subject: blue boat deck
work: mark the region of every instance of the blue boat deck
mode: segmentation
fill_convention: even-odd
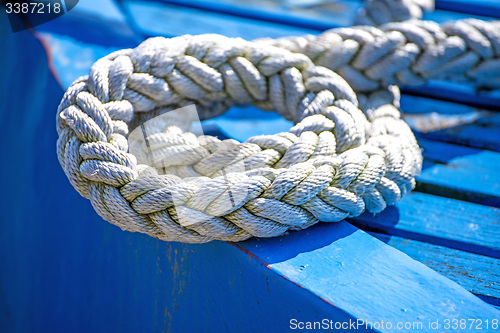
[[[453,320],[467,320],[460,332],[499,331],[500,303],[500,92],[477,91],[468,86],[436,81],[421,87],[402,87],[401,107],[423,150],[424,167],[414,192],[376,216],[369,213],[338,223],[325,223],[273,239],[253,239],[240,243],[215,242],[199,245],[161,242],[141,234],[126,233],[100,219],[89,203],[74,191],[57,162],[55,147],[56,137],[54,115],[64,90],[76,77],[86,74],[94,60],[120,48],[133,47],[148,36],[214,33],[249,39],[318,33],[329,28],[349,25],[360,1],[285,0],[278,2],[225,0],[87,1],[81,1],[72,11],[31,31],[3,34],[10,28],[3,12],[0,62],[4,70],[0,85],[0,120],[4,125],[4,140],[0,141],[3,165],[0,179],[2,195],[3,227],[0,236],[0,331],[5,332],[213,332],[293,331],[292,322],[316,322],[325,318],[340,322],[358,321],[423,324],[401,331],[436,332],[432,324],[438,320],[441,331],[452,331]],[[210,133],[242,140],[256,134],[271,134],[290,129],[290,123],[276,115],[251,108],[234,108],[226,114],[205,124]],[[436,10],[424,17],[439,22],[470,17],[490,20],[500,18],[500,1],[436,0]],[[364,331],[393,332],[380,326],[358,329]]]

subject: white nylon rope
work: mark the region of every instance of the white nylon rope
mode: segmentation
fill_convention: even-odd
[[[421,153],[410,129],[399,117],[397,88],[388,85],[409,75],[425,79],[421,67],[439,72],[443,66],[458,68],[456,57],[462,56],[459,39],[468,46],[462,64],[480,54],[480,61],[457,74],[480,85],[489,84],[496,88],[497,81],[484,79],[497,68],[499,49],[497,23],[480,23],[468,20],[445,28],[426,23],[404,22],[381,30],[371,27],[344,28],[328,32],[316,39],[312,38],[251,42],[214,35],[189,36],[148,39],[136,48],[116,52],[96,62],[88,75],[77,80],[68,88],[58,109],[58,158],[69,180],[81,195],[89,199],[100,216],[125,230],[141,232],[163,240],[200,243],[215,240],[240,241],[252,236],[269,237],[280,235],[287,231],[306,228],[320,221],[337,221],[369,211],[376,213],[393,204],[413,188],[422,163]],[[207,136],[197,136],[190,131],[191,120],[173,110],[195,103],[202,119],[216,117],[235,105],[253,105],[265,110],[274,110],[296,124],[289,132],[250,138],[244,143]],[[336,68],[359,92],[363,112],[359,110],[356,94],[342,77],[318,64]],[[353,68],[377,84],[370,86],[346,69]],[[413,47],[420,51],[407,64],[406,52]],[[465,34],[470,25],[482,34]],[[290,52],[284,48],[306,53],[316,62],[303,54]],[[380,64],[389,61],[398,69]],[[437,38],[446,30],[448,34],[442,39]],[[428,35],[433,36],[434,44],[429,42]],[[356,52],[348,54],[352,47]]]
[[[326,67],[343,76],[356,92],[371,92],[390,85],[420,85],[432,79],[469,83],[480,89],[500,90],[500,21],[488,22],[476,19],[465,19],[440,25],[431,21],[410,21],[390,23],[377,27],[366,26],[331,29],[317,36],[288,37],[276,39],[262,39],[257,42],[276,46],[307,55],[317,65]]]
[[[363,6],[359,11],[354,21],[355,25],[369,25],[376,26],[390,22],[398,22],[416,19],[422,19],[424,12],[433,10],[435,5],[433,0],[365,0]]]
[[[164,240],[188,242],[206,242],[214,239],[237,241],[253,236],[266,237],[277,236],[288,230],[303,229],[320,221],[339,221],[367,210],[377,212],[394,203],[415,186],[414,178],[420,171],[422,157],[413,135],[396,108],[385,113],[369,115],[369,120],[357,106],[356,95],[342,78],[326,68],[315,66],[308,57],[270,46],[213,35],[148,39],[135,49],[116,52],[96,62],[88,75],[75,81],[65,94],[58,111],[58,156],[67,176],[80,194],[90,199],[97,212],[106,220],[126,230],[142,232]],[[159,131],[146,134],[149,147],[135,146],[137,157],[129,152],[128,125],[134,115],[172,109],[192,103],[196,104],[203,118],[210,118],[235,105],[252,104],[266,110],[274,110],[297,124],[287,133],[253,137],[242,143],[210,137],[197,137],[185,130],[185,124],[156,124]],[[149,149],[146,154],[153,159],[152,165],[142,164],[140,149]]]

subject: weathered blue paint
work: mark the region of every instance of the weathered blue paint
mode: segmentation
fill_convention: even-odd
[[[493,206],[500,207],[500,153],[486,150],[482,150],[423,139],[418,139],[419,143],[423,150],[423,154],[426,161],[424,164],[424,169],[421,174],[417,179],[419,183],[417,188],[423,191]]]
[[[400,88],[403,95],[418,96],[451,102],[454,102],[474,107],[492,110],[498,110],[500,106],[500,99],[498,95],[494,93],[484,92],[477,92],[474,87],[464,84],[436,81],[431,81],[421,86],[404,86]]]
[[[301,35],[309,33],[317,33],[317,31],[300,27],[292,27],[273,22],[259,21],[249,18],[235,18],[224,13],[210,12],[195,8],[171,5],[160,2],[155,2],[127,1],[123,3],[124,8],[129,12],[134,22],[143,34],[150,36],[159,36],[171,37],[179,35],[188,34],[216,33],[225,35],[229,37],[243,37],[246,39],[253,39],[267,37],[272,37],[274,38],[293,35]]]
[[[403,95],[401,99],[401,108],[405,115],[405,119],[413,129],[419,132],[418,136],[429,139],[464,145],[482,149],[487,149],[496,151],[500,151],[500,115],[496,112],[486,112],[470,106],[453,102],[441,101],[417,96]]]
[[[241,4],[236,1],[194,0],[187,1],[177,0],[155,0],[167,4],[224,14],[239,18],[247,18],[309,29],[321,31],[340,26],[351,25],[357,11],[362,5],[362,0],[335,0],[335,6],[330,6],[330,10],[324,12],[322,5],[332,4],[329,0],[311,1],[305,7],[303,1],[283,1],[280,6],[263,1],[257,6],[250,4]],[[425,13],[425,19],[433,20],[441,22],[447,20],[475,16],[482,18],[498,18],[498,11],[500,7],[495,0],[480,0],[471,7],[470,0],[438,0],[435,5],[437,10]],[[124,3],[132,0],[119,0]]]
[[[500,259],[470,253],[441,246],[394,236],[375,233],[370,234],[390,245],[407,254],[414,259],[419,261],[456,282],[467,290],[475,294],[489,303],[495,305],[500,306]]]
[[[95,44],[103,46],[113,46],[119,48],[123,48],[134,47],[144,39],[133,30],[126,18],[112,0],[102,0],[97,3],[92,0],[80,0],[78,4],[69,12],[61,16],[57,19],[36,27],[37,31],[49,32],[71,37],[85,43]]]
[[[458,125],[450,128],[429,132],[419,136],[429,139],[448,142],[456,144],[460,144],[476,148],[493,150],[500,153],[500,127],[496,127],[486,124],[487,119],[486,116],[482,125],[476,121],[470,124]]]
[[[358,226],[383,233],[426,242],[490,256],[500,258],[500,209],[475,204],[421,193],[411,193],[404,198],[394,206],[389,207],[381,213],[374,215],[370,213],[365,213],[351,220]]]
[[[405,94],[401,96],[401,109],[405,114],[412,115],[417,115],[435,113],[446,116],[468,116],[479,111],[483,111],[484,110],[479,110],[475,107],[457,102],[456,100],[448,101],[425,97]],[[476,99],[479,99],[476,94]],[[496,114],[498,113],[492,112]]]
[[[493,0],[474,0],[472,4],[470,0],[437,0],[435,4],[436,8],[439,9],[450,11],[460,12],[468,14],[488,16],[491,17],[500,18],[500,2]]]
[[[303,287],[335,306],[346,311],[357,318],[365,318],[369,321],[412,322],[420,321],[425,323],[449,316],[462,317],[459,313],[464,310],[473,312],[465,316],[486,316],[484,310],[464,308],[460,302],[475,302],[467,293],[462,293],[458,285],[450,284],[448,280],[417,261],[409,261],[407,256],[388,247],[381,247],[379,241],[344,222],[331,224],[323,223],[315,227],[299,232],[292,232],[287,236],[276,239],[254,239],[244,242],[241,246],[263,260],[268,267],[282,276]],[[495,309],[489,316],[500,316]],[[423,331],[433,331],[424,324]]]
[[[75,39],[71,36],[63,34],[58,34],[44,31],[40,33],[41,38],[47,42],[51,50],[60,50],[51,52],[52,64],[59,79],[64,89],[67,89],[75,79],[84,75],[88,75],[91,65],[100,58],[105,56],[110,53],[122,48],[115,45],[89,44]],[[137,45],[131,43],[129,46],[133,47]]]
[[[486,126],[499,127],[500,127],[500,113],[498,113],[486,118],[479,118],[477,121],[478,125]]]

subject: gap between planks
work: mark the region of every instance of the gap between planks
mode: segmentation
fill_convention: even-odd
[[[470,253],[437,245],[422,242],[399,237],[370,232],[371,235],[407,254],[412,258],[421,262],[432,269],[456,282],[463,287],[488,303],[496,306],[500,306],[500,260],[496,258]]]

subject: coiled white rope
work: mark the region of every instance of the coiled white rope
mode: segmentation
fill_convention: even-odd
[[[100,216],[125,230],[142,232],[162,240],[199,243],[214,240],[240,241],[252,236],[269,237],[280,235],[287,231],[306,228],[320,221],[337,221],[369,211],[376,213],[393,204],[414,187],[415,179],[421,168],[422,156],[411,130],[399,117],[397,88],[389,84],[410,82],[409,78],[424,80],[437,73],[443,77],[471,81],[480,86],[498,87],[498,76],[491,76],[491,71],[498,71],[499,39],[495,24],[469,20],[442,27],[431,23],[405,22],[377,28],[363,27],[336,29],[314,38],[310,37],[253,42],[211,35],[148,39],[136,48],[116,52],[96,62],[88,75],[75,81],[66,92],[58,109],[58,158],[69,180],[81,195],[89,199]],[[254,105],[265,110],[274,110],[296,124],[289,132],[250,138],[244,143],[207,136],[197,136],[189,131],[192,119],[174,110],[194,103],[202,119],[212,118],[237,105]],[[344,79],[327,68],[317,65],[326,65],[340,73],[360,92],[361,112],[355,93]]]
[[[58,157],[68,178],[80,194],[90,199],[95,209],[102,217],[126,230],[142,232],[161,239],[188,242],[206,242],[214,239],[238,241],[253,236],[266,237],[277,236],[290,229],[302,229],[321,221],[337,221],[360,214],[366,209],[375,213],[394,203],[414,187],[414,178],[421,168],[421,154],[409,127],[399,118],[399,111],[395,108],[367,117],[357,107],[356,95],[342,78],[326,68],[315,66],[308,57],[270,46],[213,35],[175,37],[174,39],[154,38],[145,41],[135,49],[116,52],[96,62],[92,67],[89,75],[74,82],[65,94],[58,111]],[[284,117],[298,123],[287,133],[253,137],[242,143],[210,137],[196,137],[179,126],[158,124],[159,132],[148,133],[149,155],[154,157],[152,165],[139,164],[136,157],[128,152],[128,124],[135,114],[175,108],[195,102],[203,118],[217,115],[234,105],[252,104],[266,110],[276,110]],[[232,172],[238,164],[243,166],[243,172]]]

